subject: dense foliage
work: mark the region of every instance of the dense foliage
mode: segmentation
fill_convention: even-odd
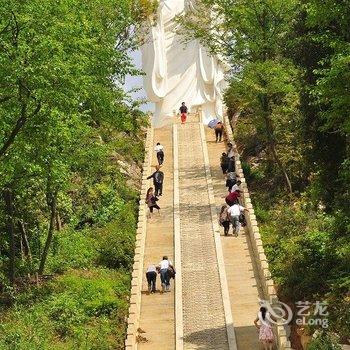
[[[6,306],[8,311],[1,314],[0,348],[33,349],[74,348],[122,348],[130,271],[136,222],[138,179],[143,156],[143,130],[148,120],[123,90],[124,76],[138,74],[129,57],[129,52],[139,46],[141,38],[137,34],[145,31],[145,21],[154,10],[155,2],[146,0],[16,0],[12,1],[0,0],[0,185],[1,191],[0,212],[0,288],[2,308]]]
[[[274,280],[277,284],[280,295],[286,302],[326,300],[330,305],[329,326],[328,331],[332,336],[323,336],[316,339],[311,349],[328,349],[335,334],[343,342],[350,340],[350,237],[350,147],[349,143],[350,71],[350,5],[349,1],[313,0],[201,0],[184,19],[180,19],[186,31],[198,38],[214,52],[222,54],[232,67],[226,99],[226,103],[234,125],[236,137],[245,161],[245,168],[253,198]],[[203,18],[202,13],[211,8],[211,15]]]

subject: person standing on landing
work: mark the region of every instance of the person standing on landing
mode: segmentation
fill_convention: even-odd
[[[186,105],[185,106],[185,102],[182,102],[182,103],[179,109],[181,114],[181,124],[184,124],[186,122],[188,109]]]
[[[163,182],[164,178],[164,174],[161,170],[160,172],[160,167],[158,164],[156,167],[156,171],[151,175],[148,177],[146,178],[149,179],[153,178],[153,182],[155,189],[155,196],[162,196]]]
[[[163,164],[164,160],[164,149],[163,145],[162,145],[158,142],[155,147],[156,154],[157,156],[158,164],[161,165]]]

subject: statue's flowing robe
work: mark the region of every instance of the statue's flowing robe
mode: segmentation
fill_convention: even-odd
[[[216,117],[222,118],[222,91],[225,84],[223,66],[218,59],[209,55],[207,50],[196,40],[185,43],[179,35],[175,33],[177,24],[174,20],[175,16],[185,10],[191,0],[162,0],[159,6],[157,16],[157,24],[151,29],[150,38],[142,48],[143,68],[146,74],[144,78],[144,86],[150,101],[155,102],[154,124],[162,125],[167,116],[171,116],[178,112],[181,102],[185,102],[190,111],[195,111],[198,107],[202,108],[205,123]]]

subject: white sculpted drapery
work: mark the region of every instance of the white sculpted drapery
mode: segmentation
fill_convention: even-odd
[[[174,111],[178,112],[181,102],[185,102],[189,109],[194,110],[197,106],[202,108],[205,123],[216,117],[222,118],[222,91],[225,84],[223,66],[218,59],[209,55],[207,51],[196,39],[184,44],[180,35],[175,33],[177,25],[173,19],[176,15],[185,11],[187,6],[191,6],[191,0],[163,0],[159,3],[157,24],[151,29],[150,38],[142,48],[143,69],[146,74],[144,78],[144,86],[149,99],[155,103],[154,125],[163,125],[167,116],[173,116]]]

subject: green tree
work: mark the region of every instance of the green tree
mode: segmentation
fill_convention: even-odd
[[[46,237],[41,234],[36,244],[38,244],[33,261],[39,263],[38,273],[43,273],[46,261],[57,224],[58,211],[61,206],[59,199],[67,193],[78,170],[92,156],[99,162],[100,157],[108,157],[111,151],[111,145],[118,138],[125,138],[138,133],[143,122],[143,114],[137,110],[137,105],[131,105],[122,85],[127,74],[139,74],[132,64],[128,53],[138,45],[143,38],[137,34],[145,27],[145,21],[154,10],[155,2],[143,0],[95,0],[88,3],[82,0],[36,1],[0,1],[0,150],[1,176],[0,185],[5,194],[9,239],[4,242],[5,252],[9,259],[9,276],[14,279],[15,258],[20,256],[19,245],[19,227],[30,226],[30,233],[48,227]]]
[[[292,185],[285,162],[280,155],[278,147],[284,148],[283,138],[279,137],[277,129],[283,129],[286,124],[294,122],[298,117],[297,109],[298,105],[298,71],[291,61],[283,58],[282,54],[284,49],[289,27],[298,6],[298,1],[291,0],[285,1],[239,1],[201,0],[190,13],[185,15],[181,22],[185,29],[198,38],[215,53],[222,54],[233,68],[230,88],[227,94],[227,100],[236,100],[241,101],[239,107],[246,110],[257,118],[262,129],[264,144],[283,177],[288,191],[292,193]],[[202,12],[204,8],[210,8],[211,15],[203,19]],[[287,136],[288,142],[292,142],[294,129]],[[289,113],[280,113],[285,109]]]

